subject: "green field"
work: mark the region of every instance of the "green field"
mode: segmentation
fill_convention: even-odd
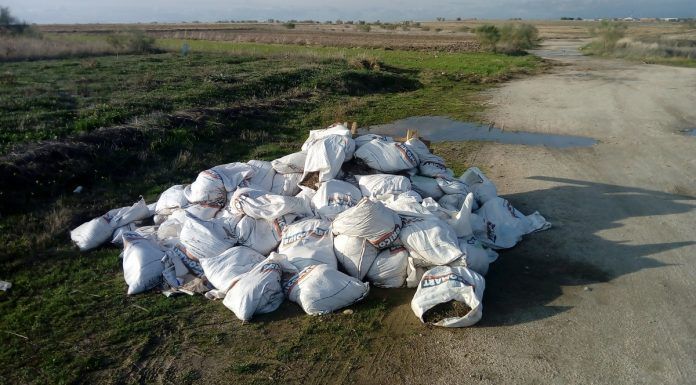
[[[166,298],[156,293],[126,297],[118,249],[109,246],[81,254],[69,242],[67,230],[111,208],[133,203],[140,194],[152,203],[167,186],[192,180],[199,171],[216,164],[253,159],[271,159],[296,150],[309,129],[321,128],[336,121],[357,121],[362,125],[382,123],[414,115],[448,115],[462,119],[476,119],[482,108],[479,92],[515,75],[539,72],[542,63],[534,57],[473,53],[439,53],[248,44],[191,41],[188,56],[178,54],[182,41],[166,40],[157,43],[171,52],[143,55],[126,55],[0,63],[0,139],[3,161],[0,165],[0,213],[0,278],[15,285],[9,294],[0,293],[0,384],[143,383],[193,383],[200,379],[210,383],[306,383],[311,372],[313,382],[336,376],[347,378],[353,370],[369,361],[369,355],[400,338],[403,344],[413,343],[412,334],[432,332],[411,315],[407,305],[413,293],[408,290],[373,290],[367,300],[353,307],[354,315],[305,316],[297,305],[287,302],[279,310],[244,326],[222,305],[197,297]],[[461,171],[466,153],[477,145],[439,145],[435,148]],[[385,323],[400,321],[400,330],[386,332]],[[18,163],[12,152],[32,155],[25,163]],[[77,185],[86,186],[81,195],[69,193]],[[55,146],[46,151],[42,140],[52,140]]]

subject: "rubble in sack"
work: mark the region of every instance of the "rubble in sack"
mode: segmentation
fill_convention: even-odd
[[[295,302],[309,315],[327,314],[354,304],[368,296],[370,285],[384,288],[417,287],[410,307],[423,323],[449,327],[472,326],[482,318],[482,299],[488,267],[499,258],[497,250],[513,247],[524,235],[550,228],[550,224],[537,212],[525,216],[508,201],[498,196],[496,186],[476,167],[469,168],[457,179],[442,158],[430,152],[427,142],[409,130],[406,139],[367,134],[356,137],[346,124],[336,124],[324,129],[311,131],[301,150],[272,161],[252,160],[214,166],[197,174],[191,183],[172,185],[148,206],[142,198],[131,206],[114,209],[71,230],[70,237],[82,252],[109,242],[123,248],[123,273],[130,295],[157,288],[166,295],[203,293],[208,299],[218,299],[242,321],[250,321],[255,315],[275,311],[285,299]]]
[[[367,280],[377,287],[390,288],[396,288],[404,286],[408,273],[408,263],[409,255],[407,249],[402,246],[393,246],[380,252],[375,259],[368,271],[366,276]]]
[[[345,235],[367,239],[372,245],[380,249],[388,247],[397,239],[401,229],[402,222],[400,217],[395,213],[386,207],[380,202],[363,198],[357,205],[343,212],[337,216],[332,225],[332,230],[335,235]]]
[[[363,299],[369,293],[369,285],[353,277],[348,276],[325,264],[308,266],[285,283],[284,288],[289,300],[298,303],[307,314],[314,315],[326,314],[351,305]]]
[[[330,180],[321,184],[314,195],[311,201],[314,209],[321,218],[329,220],[334,220],[337,215],[346,210],[356,205],[362,199],[362,194],[360,190],[354,186],[346,182],[338,180]]]
[[[480,275],[464,267],[437,266],[425,272],[421,279],[411,304],[412,309],[422,322],[427,322],[425,317],[433,321],[434,316],[439,316],[437,321],[432,323],[437,326],[456,327],[463,327],[470,326],[478,322],[482,316],[482,299],[485,287],[485,281]],[[447,316],[447,312],[442,310],[458,310],[450,305],[450,309],[440,307],[430,314],[426,313],[432,309],[449,303],[451,301],[462,302],[466,306],[456,306],[461,310],[469,308],[468,312],[463,314],[455,311],[451,316]]]
[[[210,258],[203,259],[201,263],[205,276],[212,285],[221,292],[226,293],[236,278],[241,275],[248,272],[265,259],[263,255],[250,248],[243,246],[237,246],[229,249],[217,256]]]
[[[338,235],[334,237],[334,248],[336,257],[339,263],[347,274],[361,280],[366,276],[370,268],[373,264],[380,250],[375,247],[365,239],[346,235]]]
[[[232,283],[223,300],[223,304],[235,313],[238,318],[243,321],[249,321],[256,314],[268,313],[277,309],[285,298],[281,284],[281,278],[283,271],[297,271],[294,267],[288,263],[284,256],[272,252],[269,257],[258,264],[250,271],[239,276]]]
[[[333,237],[330,229],[331,225],[329,222],[318,219],[306,219],[294,223],[286,227],[283,233],[282,239],[278,249],[278,252],[286,256],[289,262],[293,264],[299,271],[310,265],[325,264],[337,269],[337,262],[333,245]]]

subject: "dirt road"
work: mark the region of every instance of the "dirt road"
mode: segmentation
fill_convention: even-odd
[[[373,365],[357,371],[366,382],[414,383],[633,384],[696,384],[696,138],[679,131],[696,126],[696,70],[589,58],[577,55],[578,40],[549,43],[538,53],[565,63],[548,74],[508,83],[491,93],[489,120],[506,129],[589,136],[600,140],[594,147],[569,150],[497,144],[487,144],[469,159],[486,169],[503,194],[523,211],[538,209],[555,225],[551,231],[535,234],[512,250],[505,252],[488,275],[483,320],[478,327],[462,330],[429,329],[406,340],[400,350],[386,346],[377,351]],[[412,319],[406,304],[393,313],[395,329]]]

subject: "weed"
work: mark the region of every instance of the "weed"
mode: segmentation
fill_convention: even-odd
[[[245,363],[233,365],[231,369],[234,373],[239,374],[252,374],[264,369],[268,365],[263,363],[255,363]]]

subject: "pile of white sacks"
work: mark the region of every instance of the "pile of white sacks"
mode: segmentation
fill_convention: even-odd
[[[71,231],[71,237],[81,250],[92,249],[108,241],[123,246],[123,267],[129,295],[157,288],[168,291],[191,290],[219,300],[244,322],[259,314],[275,311],[286,298],[300,305],[307,314],[327,314],[366,298],[370,284],[384,288],[418,287],[412,302],[413,312],[423,321],[423,313],[437,305],[452,301],[463,301],[471,310],[467,315],[443,319],[435,324],[442,326],[470,326],[481,318],[487,266],[499,256],[495,250],[513,247],[523,235],[551,227],[538,212],[525,216],[497,195],[496,186],[474,167],[457,179],[441,158],[431,153],[423,142],[415,137],[402,143],[372,133],[354,138],[347,126],[336,124],[326,129],[312,131],[300,151],[270,162],[255,160],[216,166],[200,173],[190,185],[176,185],[163,192],[156,203],[147,205],[142,199],[132,206],[113,210]]]

